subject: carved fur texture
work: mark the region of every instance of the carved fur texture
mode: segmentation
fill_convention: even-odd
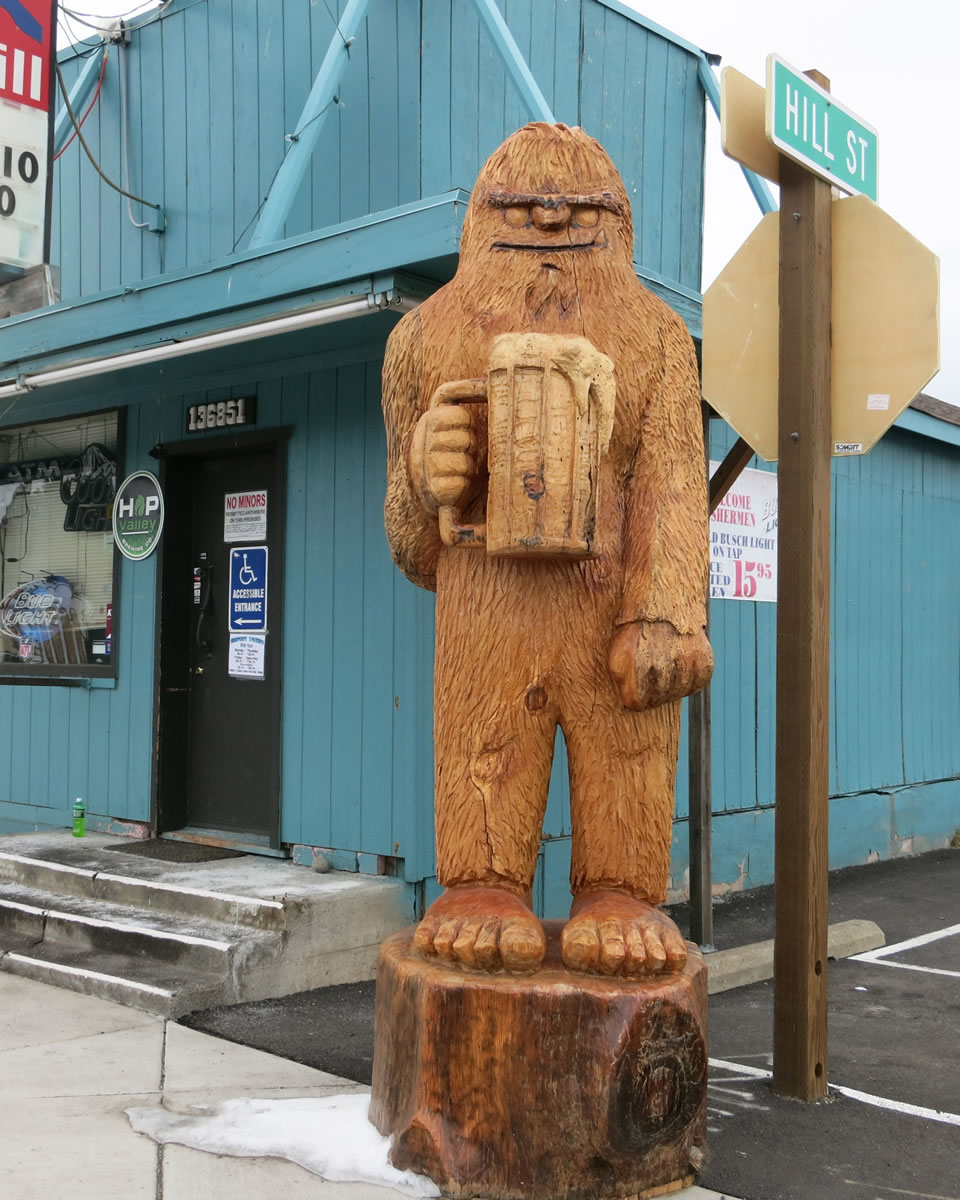
[[[414,583],[437,592],[435,718],[438,878],[444,886],[483,881],[527,892],[532,884],[558,723],[565,735],[570,763],[573,891],[613,886],[657,904],[664,896],[668,867],[681,697],[705,684],[713,664],[704,633],[708,562],[706,494],[697,367],[692,342],[681,319],[636,280],[629,202],[617,170],[600,145],[579,129],[534,123],[513,134],[485,163],[471,196],[456,277],[401,321],[389,339],[383,374],[383,406],[388,439],[387,533],[395,561]],[[486,377],[493,339],[502,333],[531,333],[584,337],[614,364],[616,395],[612,434],[600,464],[591,558],[498,558],[475,547],[442,545],[436,510],[418,474],[424,447],[411,453],[415,432],[437,388],[451,381]],[[470,437],[476,449],[461,507],[464,520],[485,521],[487,411],[478,403],[470,407]]]

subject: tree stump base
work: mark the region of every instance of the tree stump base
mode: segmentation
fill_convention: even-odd
[[[707,970],[698,948],[690,943],[684,972],[633,980],[570,973],[559,958],[560,921],[547,922],[548,951],[542,968],[529,977],[473,972],[423,958],[412,947],[413,929],[402,930],[382,943],[377,971],[374,1068],[370,1119],[382,1134],[393,1136],[393,1165],[431,1177],[446,1197],[493,1197],[497,1200],[591,1200],[595,1197],[653,1197],[691,1185],[703,1162],[706,1120],[707,1051],[706,1040]]]

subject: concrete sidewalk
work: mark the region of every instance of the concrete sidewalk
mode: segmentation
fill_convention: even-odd
[[[389,1200],[401,1193],[368,1183],[333,1183],[283,1159],[226,1157],[169,1144],[163,1147],[132,1130],[125,1109],[159,1104],[184,1113],[194,1106],[240,1097],[287,1099],[368,1092],[365,1086],[243,1045],[234,1044],[154,1015],[31,980],[0,974],[0,1196],[7,1200],[289,1200],[322,1196],[326,1200]],[[680,1194],[686,1200],[705,1200],[722,1194],[693,1187]]]

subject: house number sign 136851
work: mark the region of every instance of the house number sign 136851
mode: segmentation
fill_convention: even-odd
[[[192,433],[208,430],[250,425],[256,422],[256,397],[241,397],[189,406],[187,410],[186,431]]]

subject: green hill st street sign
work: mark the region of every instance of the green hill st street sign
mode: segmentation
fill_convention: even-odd
[[[766,109],[765,120],[766,136],[784,155],[800,163],[846,192],[865,195],[877,203],[877,162],[878,138],[875,130],[839,103],[826,91],[774,53],[767,57]]]

